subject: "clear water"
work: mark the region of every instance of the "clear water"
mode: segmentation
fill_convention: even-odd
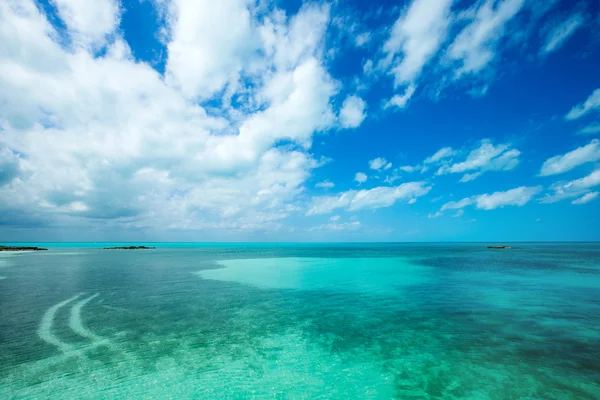
[[[205,244],[158,244],[155,251],[102,251],[103,244],[47,244],[51,251],[0,255],[0,399],[229,398],[334,399],[600,399],[600,244],[517,244],[513,250],[489,250],[479,244],[434,245],[358,244],[273,245]]]

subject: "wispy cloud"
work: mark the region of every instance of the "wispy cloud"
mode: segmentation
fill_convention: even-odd
[[[385,64],[390,65],[396,86],[414,83],[419,76],[423,68],[438,51],[446,35],[452,17],[450,11],[452,0],[413,0],[408,7],[397,20],[392,28],[388,39],[383,46],[383,50],[386,54]]]
[[[575,106],[570,111],[565,117],[568,120],[573,120],[578,119],[591,112],[594,111],[600,110],[600,89],[596,89],[586,100],[585,102]]]
[[[438,217],[443,215],[444,211],[451,210],[461,210],[472,205],[477,209],[486,210],[492,210],[509,206],[516,206],[520,207],[525,205],[531,201],[533,197],[542,191],[542,186],[537,186],[533,187],[520,187],[503,192],[501,191],[490,194],[482,194],[464,198],[459,201],[448,202],[441,207],[440,211],[430,217]]]
[[[370,209],[370,210],[393,206],[397,201],[404,200],[409,201],[425,195],[432,189],[426,182],[409,182],[393,187],[381,186],[366,190],[362,190],[358,191],[352,190],[340,193],[334,196],[313,197],[312,205],[306,215],[324,214],[329,213],[335,210],[341,208],[351,211]]]
[[[315,185],[316,188],[323,188],[327,189],[335,187],[335,184],[332,182],[328,180],[324,180],[324,181],[319,182],[316,184]]]
[[[424,161],[425,164],[429,164],[436,163],[442,160],[455,155],[457,153],[450,147],[445,147],[440,149],[432,156],[426,158]]]
[[[524,0],[507,0],[501,1],[487,0],[476,5],[464,14],[473,14],[473,19],[456,37],[447,52],[448,59],[458,64],[454,76],[458,78],[466,74],[477,74],[495,59],[497,51],[496,46],[505,33],[507,23],[520,11],[524,4]]]
[[[543,203],[554,203],[565,199],[582,196],[588,193],[594,188],[600,185],[600,169],[596,169],[590,174],[582,178],[566,182],[558,182],[552,185],[550,189],[553,193],[548,194],[540,201]]]
[[[393,107],[401,109],[405,108],[412,97],[416,89],[415,85],[411,84],[406,88],[404,93],[401,95],[396,94],[390,99],[385,103],[384,108],[388,108]]]
[[[597,198],[598,198],[599,192],[591,192],[586,194],[580,198],[573,201],[572,204],[577,205],[582,205],[591,202]]]
[[[561,174],[571,170],[579,166],[590,162],[594,162],[600,160],[600,140],[594,138],[589,144],[578,148],[563,155],[559,155],[551,158],[545,161],[541,168],[540,176],[547,176]]]
[[[578,134],[583,135],[593,135],[599,133],[600,133],[600,122],[594,122],[582,128],[578,131]]]
[[[545,44],[540,51],[541,54],[547,54],[557,50],[564,45],[567,40],[584,24],[585,18],[580,14],[574,14],[568,18],[568,19],[554,27],[547,35]]]
[[[436,174],[441,175],[457,173],[465,173],[460,181],[465,182],[471,181],[488,171],[508,171],[513,169],[518,165],[519,161],[520,151],[515,149],[511,149],[509,144],[503,144],[495,145],[489,140],[485,139],[480,142],[479,146],[470,152],[464,161],[442,166],[438,170]]]

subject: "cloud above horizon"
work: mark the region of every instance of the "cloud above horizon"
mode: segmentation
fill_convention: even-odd
[[[363,232],[373,220],[363,214],[392,208],[401,213],[387,216],[391,225],[457,207],[459,217],[467,205],[483,210],[527,204],[546,187],[541,203],[554,203],[569,197],[568,206],[589,204],[596,198],[595,183],[600,151],[598,139],[580,136],[558,138],[559,144],[535,152],[533,142],[519,136],[533,117],[546,114],[529,110],[528,120],[507,108],[504,116],[482,99],[492,96],[500,65],[509,57],[506,80],[519,74],[518,62],[545,64],[590,32],[588,9],[583,5],[559,12],[558,4],[539,5],[521,0],[481,1],[470,5],[452,1],[411,0],[394,7],[348,2],[304,1],[296,5],[272,1],[225,0],[221,1],[164,0],[131,4],[113,0],[91,2],[55,0],[47,4],[29,0],[6,0],[0,4],[0,212],[4,215],[0,230],[33,225],[58,230],[70,227],[97,232],[129,231],[242,232]],[[561,100],[558,120],[582,135],[595,135],[600,99],[596,82]],[[503,192],[486,186],[480,176],[514,175],[516,189]],[[419,200],[434,191],[447,198],[442,210]],[[562,181],[535,181],[568,172],[581,174]],[[477,113],[500,122],[514,120],[514,124],[488,125]],[[340,220],[317,219],[336,210]],[[137,31],[131,20],[149,22]],[[448,202],[454,193],[464,200]]]

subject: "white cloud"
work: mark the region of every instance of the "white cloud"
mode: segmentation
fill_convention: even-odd
[[[539,53],[546,54],[558,50],[575,32],[579,28],[584,24],[585,20],[581,14],[575,14],[560,24],[554,27],[547,35],[545,44]]]
[[[415,166],[405,165],[407,166],[403,166],[399,167],[399,171],[400,170],[407,173],[411,173],[420,168],[418,167],[420,166]]]
[[[382,170],[387,170],[391,168],[392,167],[392,163],[388,162],[385,158],[380,157],[369,161],[369,168],[375,170],[379,171]]]
[[[468,197],[470,198],[463,198],[462,200],[458,201],[452,201],[447,203],[442,206],[440,211],[443,212],[447,210],[457,209],[461,209],[470,205],[474,203],[474,198]]]
[[[593,135],[599,133],[600,133],[600,122],[593,122],[578,131],[578,134],[583,135]]]
[[[464,211],[463,209],[459,209],[453,216],[454,218],[458,218],[464,215]]]
[[[444,39],[451,20],[450,11],[452,0],[413,0],[411,4],[395,23],[382,49],[387,54],[385,63],[393,63],[391,71],[394,75],[395,85],[408,84],[414,83],[429,60],[436,54]],[[408,101],[409,95],[404,102]]]
[[[361,227],[361,223],[358,221],[353,221],[349,222],[341,223],[332,222],[308,229],[311,231],[320,230],[339,231],[356,230]]]
[[[10,150],[6,148],[0,148],[0,187],[11,182],[15,178],[21,173],[20,160],[19,156]]]
[[[363,73],[368,76],[373,74],[375,71],[374,65],[372,60],[370,59],[368,59],[364,62],[363,67]]]
[[[567,182],[558,182],[552,185],[550,189],[554,192],[547,195],[540,201],[543,203],[554,203],[569,198],[582,196],[590,192],[594,188],[600,185],[600,169],[596,169],[589,175],[583,178]]]
[[[600,192],[591,192],[586,194],[580,198],[573,201],[572,204],[577,205],[581,205],[586,204],[594,200],[598,197],[599,193]]]
[[[594,138],[589,144],[578,148],[563,155],[553,157],[545,161],[541,168],[540,175],[543,176],[547,176],[559,174],[569,171],[583,164],[600,160],[600,140]]]
[[[446,147],[439,149],[435,154],[425,159],[423,163],[428,164],[436,163],[443,159],[454,156],[457,153],[450,147]]]
[[[406,107],[409,101],[413,95],[416,89],[415,85],[410,84],[406,89],[403,95],[395,95],[385,104],[384,108],[396,107],[401,109]]]
[[[355,176],[354,180],[360,184],[366,182],[368,178],[367,175],[361,172],[359,172],[355,174]]]
[[[348,96],[344,101],[342,107],[340,111],[339,117],[342,127],[347,128],[354,128],[358,127],[362,123],[366,116],[366,104],[363,99],[357,96]]]
[[[9,209],[40,217],[48,224],[59,221],[64,225],[118,227],[145,229],[242,229],[277,228],[280,220],[299,211],[298,199],[318,162],[308,153],[314,133],[332,128],[336,120],[330,104],[339,87],[326,70],[321,49],[329,16],[328,6],[305,5],[291,19],[278,9],[259,22],[249,10],[249,3],[228,1],[216,4],[175,2],[168,11],[172,26],[166,79],[146,63],[134,60],[118,29],[93,41],[107,40],[106,52],[98,57],[91,48],[67,49],[60,45],[58,34],[32,0],[9,0],[0,3],[0,43],[11,44],[0,51],[0,169],[0,215]],[[226,86],[231,95],[239,96],[239,106],[216,109],[201,102]],[[67,26],[69,36],[80,35],[75,23]],[[256,47],[263,49],[248,55],[247,49]],[[232,14],[223,21],[219,13]]]
[[[338,215],[334,215],[336,216],[332,216],[329,220],[334,222],[339,220],[340,218],[340,216]]]
[[[506,0],[502,1],[488,0],[484,2],[480,2],[464,15],[473,14],[473,20],[457,35],[446,54],[449,60],[458,64],[455,74],[457,78],[465,74],[476,74],[483,70],[495,58],[499,41],[505,33],[507,24],[522,8],[525,0]]]
[[[324,181],[319,182],[316,184],[315,185],[316,188],[323,188],[327,189],[332,188],[336,185],[334,183],[328,180],[324,180]]]
[[[486,194],[478,196],[475,200],[476,208],[486,210],[492,210],[497,208],[501,208],[505,206],[522,206],[526,204],[543,189],[540,185],[535,187],[520,187],[504,192],[496,192],[490,195]]]
[[[574,107],[570,111],[565,117],[568,120],[574,120],[582,117],[592,111],[600,110],[600,89],[596,89],[586,100],[585,102]]]
[[[169,22],[171,39],[168,45],[167,75],[181,90],[188,97],[208,98],[228,84],[234,84],[244,65],[249,63],[251,56],[259,47],[260,43],[252,25],[248,0],[223,0],[219,1],[201,0],[195,1],[175,0],[169,4]]]
[[[120,18],[120,13],[118,1],[114,0],[96,0],[92,1],[84,0],[51,0],[57,8],[58,14],[68,28],[72,40],[74,45],[93,49],[103,46],[106,42],[109,35],[113,33],[118,26]]]
[[[542,191],[542,186],[534,187],[520,187],[503,192],[495,192],[491,194],[483,194],[470,197],[454,202],[449,202],[443,205],[438,213],[432,215],[432,217],[438,217],[442,215],[444,211],[455,209],[460,210],[468,206],[474,205],[477,209],[486,210],[493,210],[498,208],[502,208],[506,206],[523,206],[529,202],[536,195]]]
[[[371,39],[371,35],[370,32],[364,32],[355,36],[355,43],[357,47],[362,47],[368,44]]]
[[[382,186],[360,191],[352,190],[340,193],[334,196],[325,196],[313,198],[312,205],[306,215],[324,214],[331,213],[333,210],[341,208],[351,211],[355,211],[368,209],[372,210],[391,206],[400,200],[405,200],[408,202],[413,199],[426,195],[432,188],[425,182],[409,182],[394,187]]]
[[[485,172],[490,171],[508,171],[513,169],[518,165],[519,161],[520,151],[515,149],[510,149],[509,144],[503,144],[495,145],[489,140],[486,139],[481,141],[479,147],[471,151],[468,155],[465,161],[443,166],[438,169],[437,175],[441,175],[453,173],[466,173],[459,181],[464,182],[472,181]]]

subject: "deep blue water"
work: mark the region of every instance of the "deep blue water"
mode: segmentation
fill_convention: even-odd
[[[600,244],[513,244],[511,250],[489,250],[482,244],[230,244],[156,243],[156,250],[110,251],[99,249],[121,243],[46,243],[49,252],[0,253],[0,399],[222,398],[523,399],[600,399]]]

